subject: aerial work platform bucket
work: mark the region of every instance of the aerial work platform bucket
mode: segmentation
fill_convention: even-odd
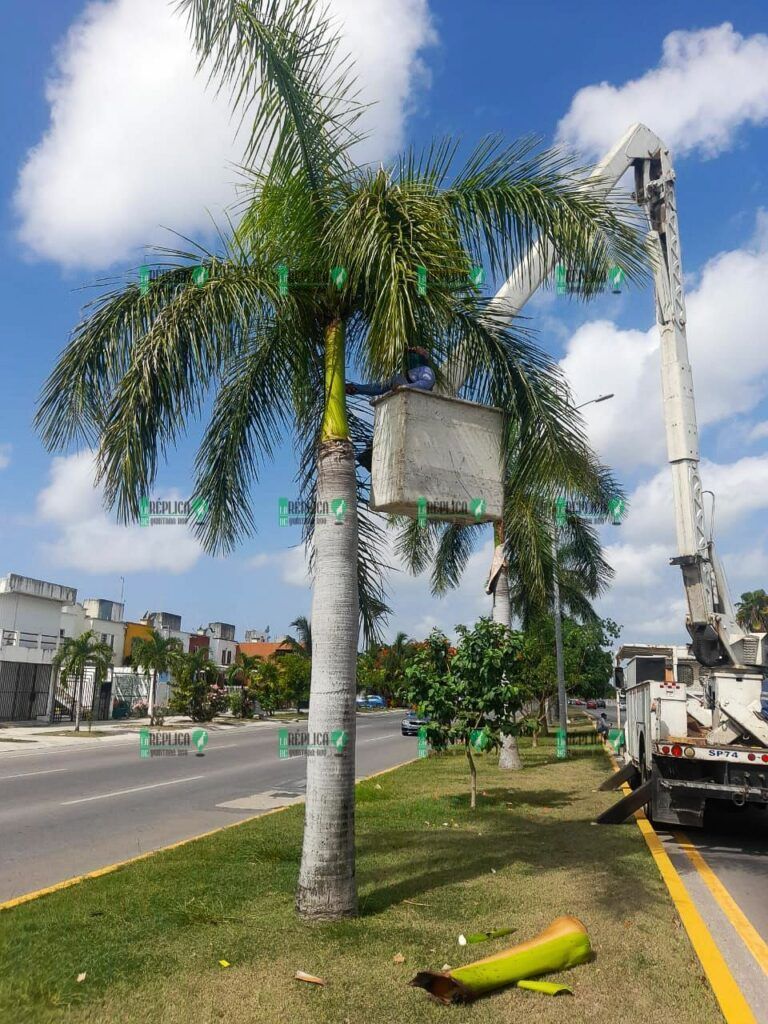
[[[371,497],[370,506],[373,510],[420,519],[427,518],[455,522],[487,522],[501,519],[503,511],[502,455],[503,415],[499,409],[404,386],[388,393],[375,402]]]

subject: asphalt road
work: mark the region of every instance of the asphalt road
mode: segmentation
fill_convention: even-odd
[[[658,826],[657,830],[672,861],[760,1024],[768,1024],[768,812],[752,808],[741,811],[722,801],[711,801],[707,808],[703,829],[680,830]],[[612,727],[616,720],[615,702],[608,702],[607,709],[586,711],[594,718],[605,710]],[[693,847],[693,856],[687,850]]]
[[[267,722],[211,732],[203,755],[140,758],[138,736],[119,741],[82,740],[83,747],[5,752],[0,759],[0,902],[5,900],[216,828],[300,798],[305,789],[305,757],[278,758],[278,723]],[[417,756],[417,739],[400,736],[401,711],[357,715],[356,772],[360,778]],[[304,731],[307,725],[295,723],[289,728]]]

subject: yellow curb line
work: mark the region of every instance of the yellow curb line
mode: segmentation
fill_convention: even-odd
[[[688,857],[725,915],[764,973],[768,975],[768,945],[754,927],[721,881],[698,850],[693,845],[684,833],[674,833],[675,840]]]
[[[297,804],[288,804],[211,830],[151,851],[146,852],[78,876],[67,879],[53,885],[33,891],[7,901],[0,903],[0,911],[7,910],[50,894],[76,885],[90,879],[95,879],[116,871],[126,866],[175,849],[233,828],[238,827],[280,812],[287,810]],[[356,785],[370,780],[416,762],[418,758],[408,760],[391,767],[357,780]]]
[[[664,848],[653,826],[643,811],[639,810],[634,815],[636,824],[644,838],[649,850],[664,881],[696,954],[700,962],[727,1024],[757,1024],[756,1018],[734,978],[704,921],[689,895],[681,878]],[[617,771],[619,766],[611,750],[606,747],[610,760]],[[626,793],[631,792],[626,782],[621,788]]]

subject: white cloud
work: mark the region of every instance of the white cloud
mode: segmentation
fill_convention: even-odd
[[[768,250],[761,227],[763,211],[758,211],[758,229],[748,247],[719,254],[707,262],[687,298],[687,335],[697,401],[698,426],[714,425],[732,416],[751,412],[768,393],[768,291],[764,283],[768,277]],[[614,400],[587,407],[582,411],[593,443],[607,462],[621,474],[634,467],[659,464],[666,458],[662,416],[658,327],[654,326],[645,331],[623,330],[609,320],[587,322],[576,331],[568,343],[561,364],[579,401],[586,401],[599,393],[614,392]]]
[[[12,447],[9,443],[4,444],[0,444],[0,470],[6,469],[10,462],[10,458]]]
[[[580,89],[574,97],[569,110],[558,125],[558,140],[596,156],[610,149],[633,122],[645,122],[678,156],[696,149],[708,157],[732,147],[738,127],[746,124],[759,124],[768,119],[768,36],[761,34],[744,37],[727,22],[717,27],[688,31],[674,31],[664,38],[660,63],[639,77],[618,86],[603,82]]]
[[[90,452],[53,459],[49,484],[38,494],[37,509],[40,520],[53,526],[58,533],[53,540],[42,545],[44,553],[55,565],[93,573],[157,571],[182,573],[192,568],[203,554],[202,549],[187,527],[174,525],[122,526],[109,517],[103,509],[101,489],[94,487],[94,460]],[[161,498],[174,498],[179,496],[163,494]]]
[[[311,580],[303,543],[293,547],[276,551],[259,553],[247,560],[247,567],[257,570],[267,569],[276,573],[279,580],[290,587],[311,588]]]
[[[764,439],[768,439],[768,421],[764,421],[754,424],[748,433],[747,439],[752,442]]]
[[[164,226],[194,236],[210,229],[209,211],[216,218],[233,201],[242,146],[234,139],[237,122],[232,119],[226,97],[206,88],[206,77],[195,75],[196,61],[183,19],[158,0],[112,0],[88,4],[62,43],[45,93],[51,110],[48,130],[21,167],[16,196],[21,241],[32,254],[70,266],[102,267],[133,254],[138,247],[155,242],[170,243]],[[360,145],[360,159],[384,158],[399,146],[412,91],[425,76],[419,53],[434,41],[427,0],[333,0],[331,7],[343,25],[346,46],[357,58],[362,101],[378,101],[364,120],[373,137]]]

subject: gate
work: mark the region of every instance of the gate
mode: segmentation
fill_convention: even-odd
[[[31,664],[23,662],[15,662],[1,661],[0,666],[0,720],[23,721],[33,720],[46,713],[52,670],[50,665]]]
[[[110,719],[112,684],[111,680],[96,682],[93,668],[88,665],[81,686],[80,698],[81,702],[81,718],[86,719],[89,712],[93,721]],[[63,720],[74,721],[75,717],[78,682],[74,676],[59,679],[53,704],[53,722],[59,723]]]

